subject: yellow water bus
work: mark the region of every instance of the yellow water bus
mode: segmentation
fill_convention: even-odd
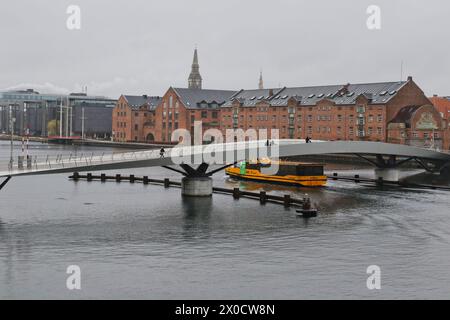
[[[320,164],[305,163],[282,161],[268,161],[257,161],[253,162],[245,161],[241,162],[234,166],[226,169],[226,174],[233,178],[244,180],[258,181],[259,182],[280,184],[304,187],[322,187],[326,185],[327,181],[327,176],[324,175],[324,167]]]

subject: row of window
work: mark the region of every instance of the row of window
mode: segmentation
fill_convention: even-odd
[[[305,110],[305,107],[296,107],[298,108],[290,107],[289,108],[283,107],[284,108],[276,107],[245,107],[245,110],[252,112],[257,111],[264,112],[268,112],[269,110],[274,111],[280,111],[285,112],[288,110],[289,113],[293,113],[297,112],[300,113]],[[312,107],[308,107],[309,112],[315,110],[322,111],[331,111],[334,107],[339,111],[346,109],[350,111],[355,111],[355,107],[353,106],[346,107],[340,106],[336,107],[332,106],[320,106]],[[366,109],[371,111],[376,109],[380,111],[384,109],[380,105],[379,107],[371,106],[367,107],[363,105],[356,106],[356,110],[359,113],[365,113]],[[233,108],[233,113],[240,113],[240,108]]]
[[[173,100],[174,102],[173,96],[169,96],[169,102],[168,106],[166,101],[163,102],[163,110],[165,110],[165,112],[168,108],[172,109],[173,107]],[[179,107],[179,103],[180,102],[176,101],[175,106],[176,109],[180,108]]]
[[[316,120],[319,121],[333,121],[333,115],[317,115]],[[256,121],[269,121],[269,116],[267,115],[255,115]],[[362,116],[357,117],[359,124],[364,125],[366,117]],[[367,118],[368,122],[375,122],[375,116],[370,114]],[[306,122],[313,122],[313,115],[306,115]],[[383,122],[383,115],[378,114],[376,117],[377,122]],[[337,121],[342,122],[345,117],[341,115],[336,116]],[[223,118],[224,121],[231,120],[231,115],[224,115]],[[298,122],[302,122],[304,116],[300,115],[296,117]],[[349,115],[348,118],[349,122],[353,122],[355,115]],[[277,115],[272,115],[272,121],[275,122],[277,121]],[[248,115],[248,121],[253,121],[253,115]],[[240,121],[244,121],[245,119],[244,115],[240,115]],[[286,121],[287,117],[286,115],[281,116],[283,121]],[[236,114],[232,117],[236,120],[239,118]],[[293,115],[290,115],[290,119],[294,119]]]
[[[319,127],[307,126],[306,130],[308,134],[313,134],[313,132],[320,133],[332,133],[332,127],[320,126]],[[383,127],[372,128],[374,127],[369,127],[367,131],[368,135],[374,135],[372,134],[383,135]],[[355,132],[358,131],[358,136],[365,136],[365,130],[356,130],[354,127],[348,127],[348,133],[350,136],[355,134]],[[344,133],[342,127],[336,127],[336,135],[341,135]],[[270,128],[264,127],[254,127],[250,125],[249,129],[261,130],[266,129]],[[280,128],[281,133],[285,133],[287,129],[286,125]],[[297,132],[302,132],[302,127],[297,127]],[[229,125],[224,127],[230,129],[233,127]],[[272,126],[272,129],[277,129],[277,126]],[[244,130],[244,126],[241,125],[240,128]],[[293,129],[294,128],[288,128]]]
[[[178,122],[175,122],[173,127],[175,128],[173,129],[178,129],[179,127],[179,126]],[[172,122],[169,122],[167,125],[168,128],[171,129],[172,129]],[[164,129],[166,128],[166,124],[164,121],[162,124],[162,128]]]

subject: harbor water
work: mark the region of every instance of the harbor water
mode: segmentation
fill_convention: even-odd
[[[297,217],[294,209],[274,204],[260,205],[258,201],[247,199],[234,200],[230,195],[214,194],[212,198],[182,198],[180,189],[134,183],[70,181],[67,174],[15,177],[0,192],[0,299],[209,299],[410,299],[425,298],[448,299],[450,292],[450,192],[435,190],[407,190],[396,188],[380,188],[347,182],[330,181],[324,189],[306,189],[233,181],[220,172],[214,175],[213,185],[255,191],[264,190],[272,194],[288,194],[299,199],[308,194],[320,210],[317,218],[306,220]],[[32,143],[29,154],[49,154],[121,152],[120,150],[64,146]],[[166,169],[154,167],[110,172],[181,181],[181,175]],[[67,268],[73,265],[79,266],[81,271],[81,290],[68,290],[66,283],[68,277]],[[374,265],[381,269],[381,290],[369,290],[367,286],[367,268]],[[372,176],[372,168],[333,167],[342,173]],[[5,163],[9,158],[9,143],[0,141],[0,162]],[[16,143],[16,155],[21,145]]]

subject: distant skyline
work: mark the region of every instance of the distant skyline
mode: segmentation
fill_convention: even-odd
[[[450,96],[450,22],[447,17],[450,13],[450,2],[437,0],[370,0],[317,0],[313,1],[291,0],[270,1],[264,0],[174,0],[170,1],[120,0],[111,1],[103,0],[25,0],[18,2],[1,2],[0,37],[3,46],[0,55],[0,90],[32,88],[45,93],[60,93],[81,92],[83,86],[88,86],[88,94],[109,96],[115,98],[122,94],[163,95],[169,86],[187,87],[194,49],[197,44],[204,89],[257,89],[261,68],[265,87],[299,86],[392,81],[400,80],[402,60],[404,81],[410,74],[428,96],[435,94]],[[369,5],[377,5],[381,8],[382,30],[369,30],[366,26],[367,15],[366,10]],[[81,30],[68,30],[66,26],[67,15],[66,10],[69,5],[78,5],[81,10]]]

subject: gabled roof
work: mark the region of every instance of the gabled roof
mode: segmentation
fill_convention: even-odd
[[[136,109],[142,106],[147,104],[148,105],[150,110],[154,110],[158,105],[161,101],[162,98],[158,96],[153,96],[143,95],[139,96],[129,95],[123,95],[123,96],[126,100],[132,109]]]
[[[278,88],[259,90],[242,90],[233,98],[244,99],[243,105],[251,107],[255,105],[261,98],[269,100],[272,106],[286,106],[288,101],[292,97],[296,97],[298,101],[300,96],[302,101],[299,101],[301,105],[316,105],[320,100],[327,99],[338,105],[350,105],[356,103],[356,99],[360,96],[364,96],[373,103],[385,104],[394,97],[397,93],[407,82],[405,81],[397,82],[387,82],[377,83],[357,84],[335,85],[322,86]],[[232,101],[228,101],[222,106],[231,106]]]
[[[205,104],[207,104],[207,108],[214,108],[219,107],[225,102],[232,98],[236,93],[236,91],[224,90],[197,89],[184,88],[172,88],[180,98],[186,108],[190,109],[194,109],[205,108]]]

